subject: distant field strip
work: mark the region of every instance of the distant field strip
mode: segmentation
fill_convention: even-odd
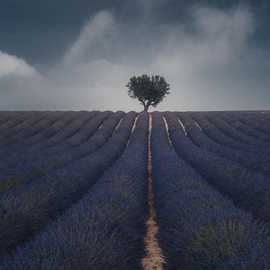
[[[257,111],[187,112],[157,112],[149,113],[98,111],[72,111],[16,112],[2,111],[0,117],[0,270],[120,270],[124,269],[169,270],[261,270],[270,269],[270,113]]]

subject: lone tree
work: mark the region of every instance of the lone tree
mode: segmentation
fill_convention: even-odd
[[[144,74],[145,75],[139,76],[133,76],[130,80],[128,84],[125,86],[129,88],[128,93],[131,98],[139,99],[140,103],[144,106],[144,111],[148,111],[149,107],[151,106],[155,107],[156,106],[162,101],[165,96],[169,94],[170,85],[168,84],[162,76],[157,75],[153,76],[149,76]]]

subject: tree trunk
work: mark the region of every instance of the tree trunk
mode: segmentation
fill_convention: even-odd
[[[149,106],[145,105],[144,106],[144,112],[148,112]]]

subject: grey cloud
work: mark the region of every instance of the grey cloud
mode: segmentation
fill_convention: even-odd
[[[15,56],[10,55],[0,51],[0,80],[1,78],[1,77],[14,74],[16,75],[29,76],[35,75],[36,72],[34,68],[33,68],[27,63],[22,59],[19,58]]]
[[[115,34],[117,30],[116,28],[115,21],[111,13],[107,11],[101,11],[90,19],[83,28],[77,40],[67,52],[65,56],[65,60],[64,60],[66,64],[75,64],[78,62],[84,62],[85,60],[89,60],[89,54],[95,57],[98,57],[98,52],[104,53],[108,50],[108,46],[110,46],[111,40]]]
[[[196,6],[190,14],[191,21],[188,27],[181,23],[156,23],[155,32],[148,26],[154,22],[151,17],[148,24],[146,18],[137,24],[127,26],[111,11],[103,10],[90,17],[82,28],[77,38],[65,53],[62,59],[45,73],[39,74],[29,77],[25,77],[14,74],[0,81],[0,89],[6,89],[1,95],[0,108],[5,109],[96,109],[103,110],[107,109],[140,110],[140,106],[128,97],[125,85],[131,75],[146,73],[158,73],[165,76],[171,85],[171,95],[157,108],[161,110],[201,110],[234,109],[269,109],[269,95],[267,88],[269,81],[267,74],[270,68],[267,58],[270,53],[265,49],[256,49],[250,45],[250,38],[256,30],[256,23],[251,9],[246,6],[239,6],[229,9],[223,10],[201,6]],[[154,1],[149,1],[146,6],[140,5],[148,13]]]
[[[269,28],[268,26],[270,22],[269,18],[270,4],[269,0],[198,0],[102,0],[94,0],[90,1],[84,0],[48,0],[44,1],[38,0],[29,0],[25,1],[17,0],[11,0],[7,1],[1,1],[0,8],[0,50],[22,58],[31,63],[40,69],[45,69],[60,61],[70,44],[77,36],[82,26],[90,16],[94,16],[99,10],[108,10],[113,12],[118,20],[128,28],[129,26],[133,27],[144,21],[148,25],[149,31],[156,31],[159,24],[187,24],[191,19],[189,10],[195,5],[201,5],[224,10],[233,8],[240,3],[244,3],[250,7],[255,16],[258,27],[253,39],[257,46],[269,47],[270,41]]]

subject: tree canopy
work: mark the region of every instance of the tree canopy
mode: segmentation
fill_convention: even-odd
[[[151,76],[151,77],[145,74],[141,76],[135,76],[131,77],[129,83],[125,86],[129,88],[128,93],[131,98],[133,98],[138,99],[140,103],[144,106],[144,111],[148,111],[149,107],[151,106],[155,107],[156,106],[163,100],[165,96],[169,94],[170,92],[169,93],[170,86],[162,76],[157,75]]]

